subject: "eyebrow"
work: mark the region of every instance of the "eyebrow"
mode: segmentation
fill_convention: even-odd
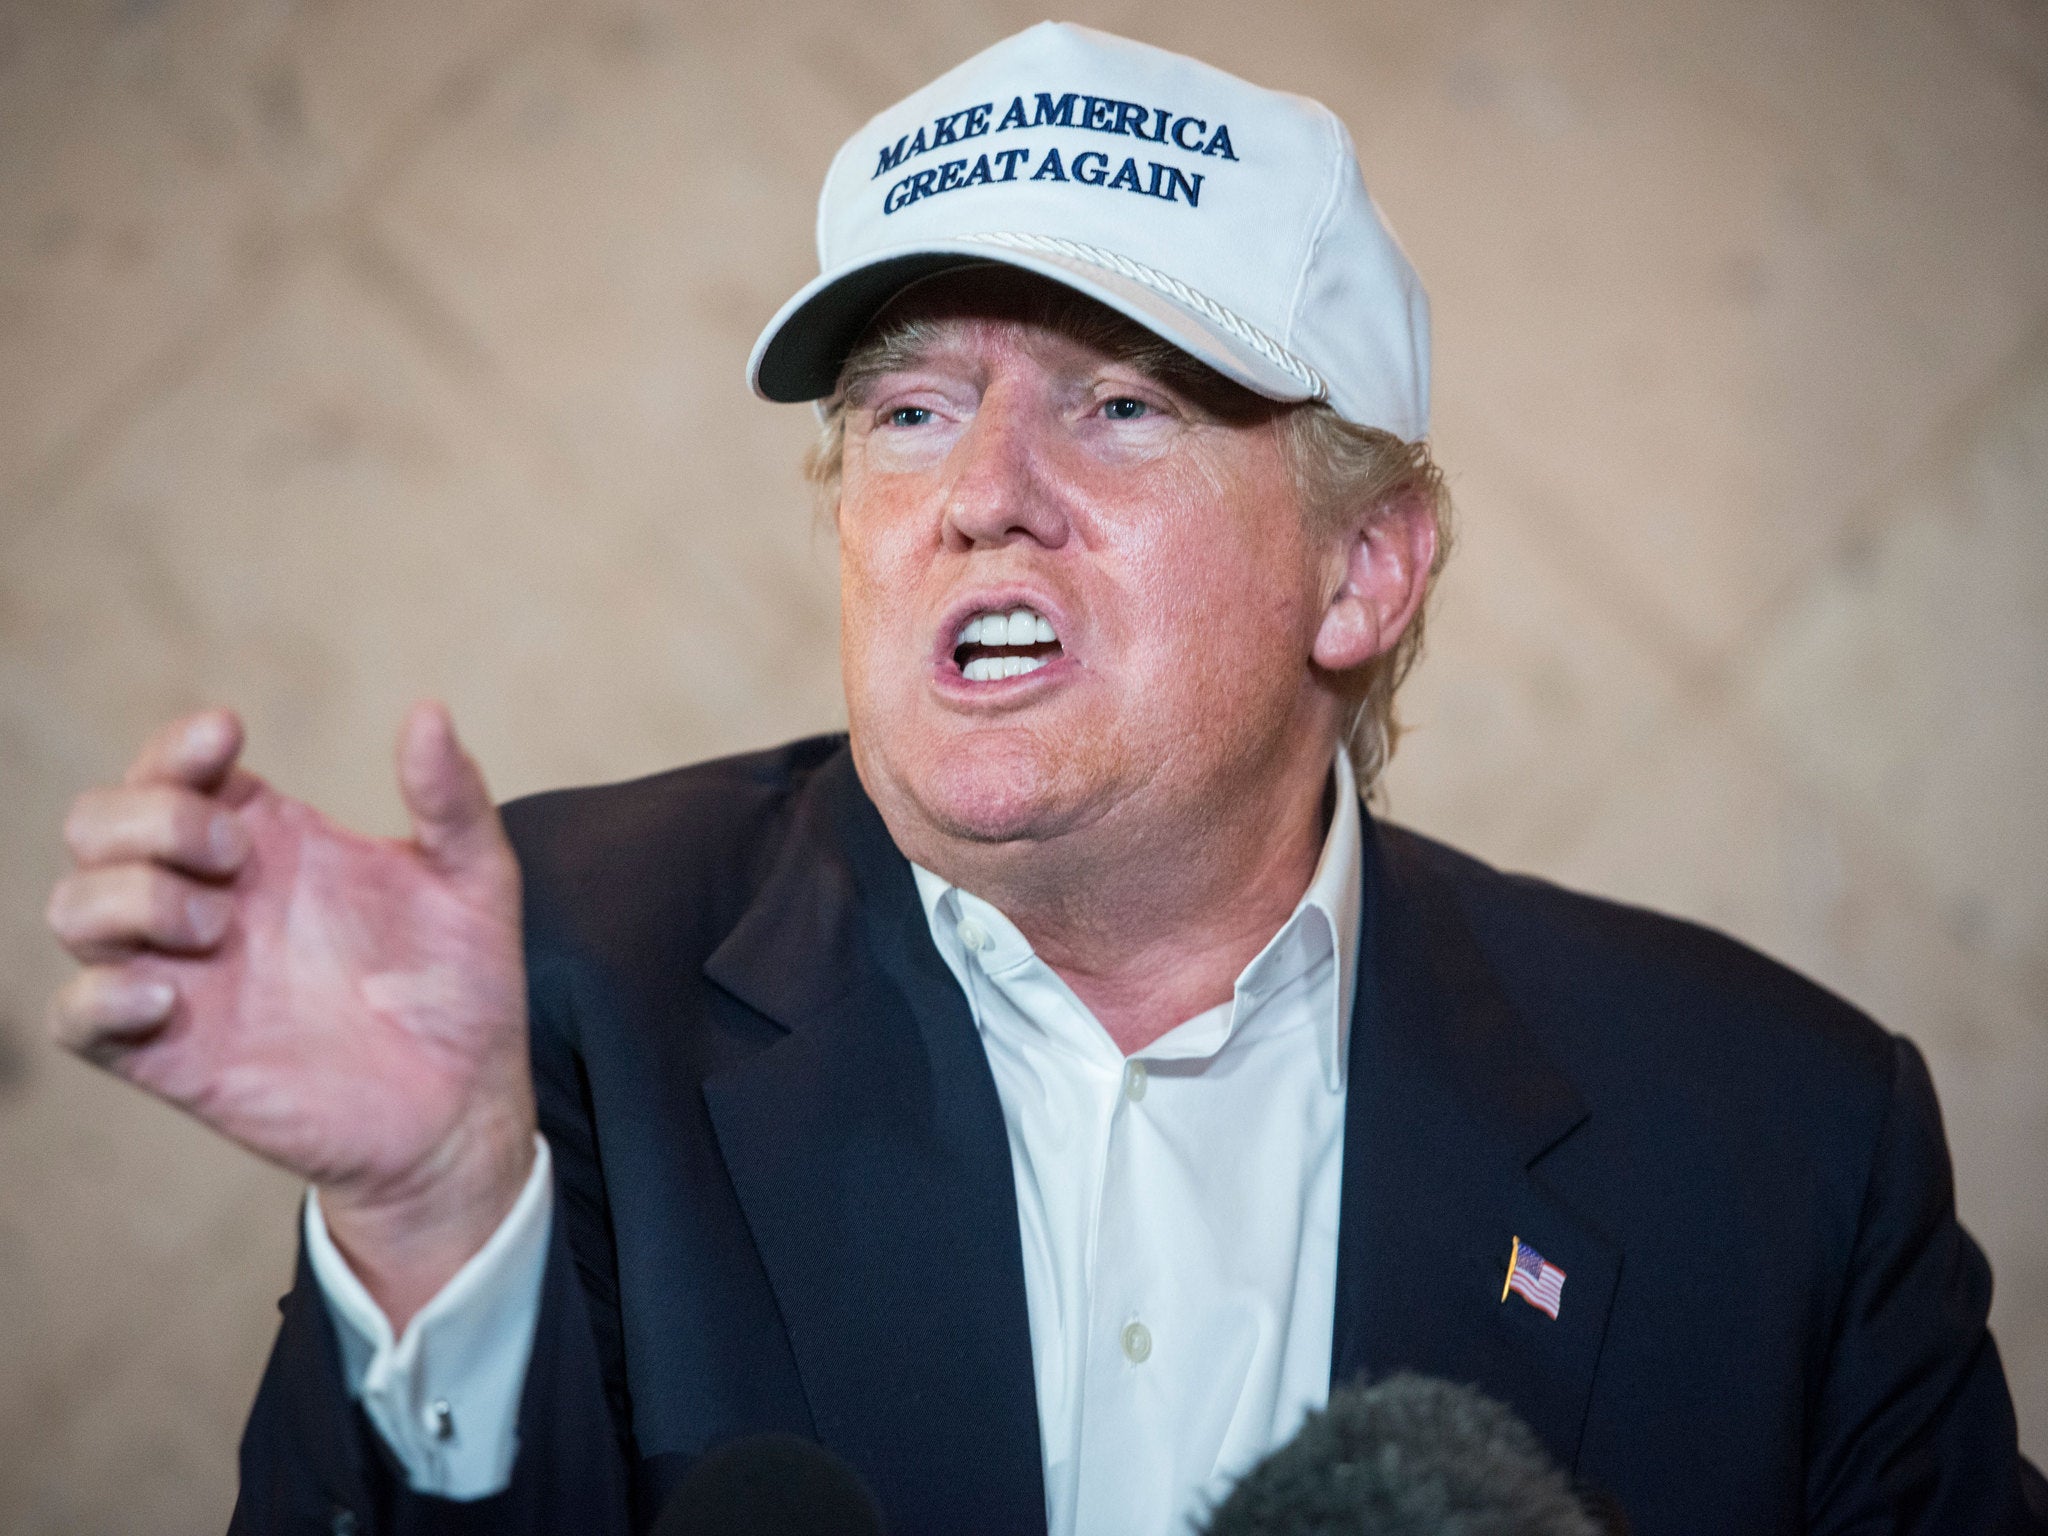
[[[848,405],[858,404],[881,377],[922,363],[940,338],[938,326],[932,321],[906,320],[892,325],[855,347],[842,368],[837,395]]]
[[[1031,317],[1063,338],[1102,353],[1108,363],[1132,369],[1150,382],[1170,390],[1198,410],[1223,421],[1248,421],[1276,409],[1276,404],[1229,380],[1186,352],[1107,309],[1098,311],[1074,310]],[[861,406],[880,379],[922,364],[945,341],[944,320],[906,318],[894,322],[858,345],[843,367],[835,403],[842,408]]]

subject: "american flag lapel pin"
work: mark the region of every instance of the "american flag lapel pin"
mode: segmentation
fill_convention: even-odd
[[[1566,1272],[1545,1260],[1536,1250],[1516,1236],[1513,1241],[1507,1275],[1500,1298],[1503,1304],[1512,1291],[1553,1319],[1557,1319]]]

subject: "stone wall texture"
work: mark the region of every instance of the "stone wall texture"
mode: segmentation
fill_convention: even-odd
[[[398,831],[388,743],[410,698],[445,696],[501,794],[637,773],[837,724],[835,557],[798,476],[809,413],[754,402],[739,380],[755,329],[810,271],[813,193],[836,143],[876,108],[1042,13],[1009,0],[724,4],[703,0],[0,0],[0,1530],[25,1534],[218,1531],[233,1500],[233,1449],[292,1257],[293,1182],[45,1044],[40,1015],[64,968],[40,921],[70,795],[115,773],[154,721],[214,699],[246,711],[257,768],[351,822]],[[1824,980],[1924,1047],[1945,1100],[1964,1216],[1996,1261],[1996,1326],[2034,1456],[2048,1455],[2048,276],[2048,19],[2037,0],[1322,0],[1313,4],[1083,0],[1073,15],[1328,101],[1352,126],[1374,189],[1434,292],[1439,442],[1463,523],[1390,787],[1392,813],[1495,861],[1717,923]]]

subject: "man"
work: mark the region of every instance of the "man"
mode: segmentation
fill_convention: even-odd
[[[1495,873],[1362,814],[1443,541],[1441,483],[1427,457],[1427,316],[1421,288],[1366,195],[1347,136],[1327,111],[1144,46],[1046,24],[976,57],[856,133],[832,167],[820,207],[821,274],[769,324],[750,367],[763,395],[826,402],[819,466],[840,535],[849,736],[513,806],[502,823],[438,708],[408,719],[398,760],[414,841],[357,839],[243,771],[232,716],[198,715],[152,742],[123,786],[83,797],[51,921],[84,966],[54,1009],[66,1042],[309,1179],[305,1256],[244,1444],[241,1530],[637,1530],[703,1451],[757,1430],[813,1436],[857,1468],[899,1533],[1176,1530],[1346,1379],[1405,1367],[1477,1383],[1521,1412],[1559,1461],[1656,1531],[2026,1531],[2037,1518],[1986,1313],[1989,1271],[1954,1219],[1939,1120],[1918,1054],[1816,989],[1716,935]]]

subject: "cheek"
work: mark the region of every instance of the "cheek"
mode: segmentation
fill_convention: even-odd
[[[890,679],[901,680],[905,672],[902,658],[893,651],[891,644],[906,632],[906,619],[895,610],[897,595],[885,572],[864,560],[864,553],[843,547],[841,554],[841,658],[844,693],[851,717],[871,716],[888,708]]]
[[[915,598],[918,577],[915,534],[903,510],[875,504],[872,498],[855,503],[848,498],[838,519],[842,646],[848,664],[881,653],[893,645],[916,645]]]
[[[1278,674],[1300,670],[1313,629],[1312,600],[1295,531],[1212,516],[1198,522],[1193,516],[1164,524],[1142,549],[1132,551],[1128,611],[1123,617],[1130,655],[1141,660],[1152,686],[1215,700],[1235,700],[1248,690],[1272,691]]]

